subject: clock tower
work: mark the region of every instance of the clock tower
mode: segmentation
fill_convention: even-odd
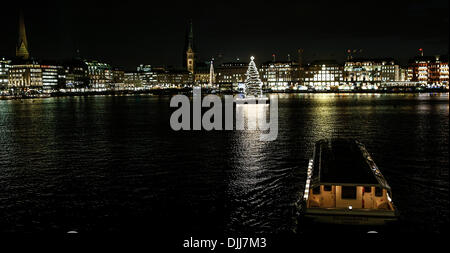
[[[189,31],[187,39],[187,48],[185,54],[186,52],[186,60],[185,65],[186,63],[186,68],[189,72],[194,73],[195,63],[195,54],[194,50],[193,33],[193,28],[192,21],[190,21]]]

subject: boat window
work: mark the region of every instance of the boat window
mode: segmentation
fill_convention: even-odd
[[[314,187],[313,190],[313,194],[320,194],[320,186],[316,186],[318,187]]]
[[[367,193],[371,193],[371,189],[373,189],[369,186],[365,186],[367,187],[364,187],[364,192]]]
[[[330,185],[324,185],[324,191],[331,191],[332,190],[332,186]]]
[[[342,197],[344,199],[356,199],[356,187],[352,186],[342,186],[341,198]]]
[[[382,188],[378,187],[376,187],[375,190],[375,196],[380,197],[382,196]]]

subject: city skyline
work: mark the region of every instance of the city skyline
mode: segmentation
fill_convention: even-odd
[[[342,18],[335,22],[329,22],[338,15],[327,8],[321,12],[328,15],[316,15],[310,14],[295,16],[295,23],[292,12],[301,10],[308,13],[318,6],[312,3],[300,4],[274,8],[271,15],[243,14],[253,8],[255,13],[266,13],[267,7],[259,8],[249,3],[242,5],[236,10],[236,4],[219,4],[215,7],[180,4],[178,10],[164,4],[155,6],[145,15],[145,10],[136,10],[135,5],[123,6],[111,6],[95,5],[88,8],[85,3],[53,3],[33,4],[23,7],[31,56],[38,59],[61,60],[72,58],[79,49],[83,58],[98,59],[130,71],[141,63],[181,67],[188,20],[193,19],[197,56],[203,61],[211,59],[219,53],[224,54],[224,61],[231,61],[237,58],[246,59],[251,55],[255,56],[259,63],[272,59],[272,54],[276,54],[276,60],[287,60],[288,54],[295,60],[297,48],[303,48],[305,62],[321,59],[345,60],[347,49],[363,49],[361,56],[368,57],[392,57],[404,64],[418,53],[418,48],[424,48],[424,55],[448,54],[448,14],[448,2],[428,1],[416,1],[412,3],[407,2],[397,3],[385,12],[397,15],[380,18],[377,13],[378,7],[374,7],[372,11],[366,11],[352,3],[342,6],[347,11],[337,8],[337,13],[352,12],[351,18]],[[19,7],[6,14],[5,34],[12,34],[0,42],[0,55],[12,58],[17,42]],[[280,12],[290,10],[283,16]],[[331,3],[327,3],[327,7],[333,7]],[[237,15],[231,15],[233,9]],[[310,22],[304,22],[309,18]]]

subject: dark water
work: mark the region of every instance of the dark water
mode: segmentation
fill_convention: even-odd
[[[448,146],[449,142],[449,94],[356,94],[346,95],[324,94],[299,94],[295,95],[279,95],[279,138],[272,142],[258,142],[259,133],[252,131],[171,131],[169,124],[169,97],[147,96],[110,96],[57,98],[19,101],[0,101],[0,232],[36,232],[65,233],[72,230],[84,233],[124,232],[137,231],[177,233],[183,236],[208,234],[231,235],[258,235],[290,233],[296,228],[296,220],[292,213],[293,205],[304,186],[306,167],[315,140],[332,137],[356,137],[364,143],[392,187],[394,202],[401,212],[400,231],[406,233],[423,232],[439,234],[449,222]]]

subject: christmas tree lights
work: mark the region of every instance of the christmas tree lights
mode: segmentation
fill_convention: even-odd
[[[255,57],[251,56],[251,61],[250,61],[246,75],[245,86],[245,93],[246,97],[252,96],[255,97],[261,97],[262,95],[262,86],[263,84],[259,76],[259,73],[255,63],[254,62],[254,58]]]

